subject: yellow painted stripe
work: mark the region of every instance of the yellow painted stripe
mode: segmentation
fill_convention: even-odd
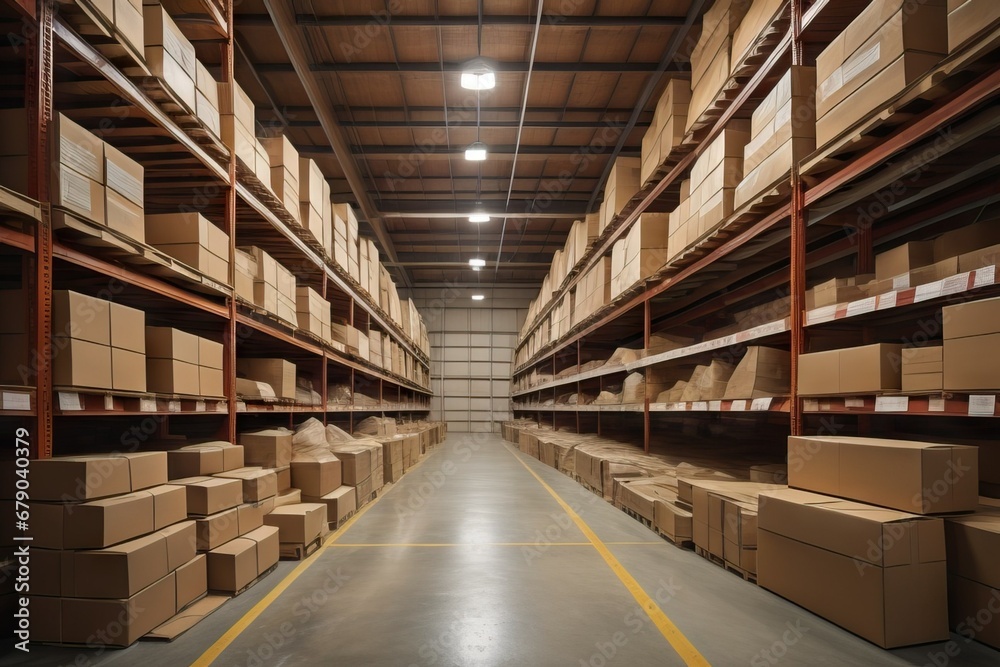
[[[487,546],[502,547],[506,546],[515,547],[536,547],[540,546],[538,542],[480,543],[474,542],[472,543],[341,543],[328,545],[332,547],[343,548],[398,547],[428,547],[435,548],[458,547]],[[570,542],[566,543],[545,543],[546,547],[570,546],[583,547],[589,547],[593,544],[589,542]],[[650,542],[611,542],[605,543],[611,545],[654,545],[663,544],[663,542]]]
[[[209,667],[222,653],[227,648],[300,576],[311,566],[312,566],[326,549],[332,546],[352,525],[384,496],[379,496],[352,517],[342,526],[330,534],[321,547],[309,557],[301,562],[273,589],[255,605],[196,660],[192,663],[190,667]]]
[[[614,573],[621,581],[661,633],[687,665],[708,667],[710,664],[659,607],[655,601],[647,594],[638,582],[617,559],[584,520],[537,474],[512,450],[508,448],[511,453],[538,482],[545,488],[588,539]]]

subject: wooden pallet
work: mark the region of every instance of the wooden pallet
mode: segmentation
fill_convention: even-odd
[[[741,577],[746,581],[756,584],[757,582],[757,575],[746,570],[744,570],[730,563],[726,562],[725,567],[726,570]]]
[[[318,550],[322,543],[324,536],[321,535],[307,544],[285,543],[280,543],[279,552],[279,557],[284,560],[302,560],[310,556]]]
[[[648,528],[652,529],[652,521],[640,515],[636,512],[630,508],[626,507],[619,508],[626,514],[632,518],[638,521],[644,525]]]
[[[210,589],[208,591],[209,594],[224,595],[234,597],[238,596],[250,589],[276,570],[277,564],[273,565],[245,586],[235,592],[223,591],[218,591]]]
[[[687,540],[676,541],[671,537],[665,533],[661,532],[659,529],[654,527],[653,530],[656,534],[669,543],[679,548],[693,550],[695,547],[693,541]]]
[[[720,567],[725,568],[726,564],[723,558],[721,558],[696,545],[695,548],[695,553],[705,559]]]
[[[338,521],[332,521],[328,522],[328,529],[330,533],[342,527],[356,514],[357,510],[353,510],[346,515]]]

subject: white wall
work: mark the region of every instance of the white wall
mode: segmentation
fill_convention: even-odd
[[[413,289],[410,293],[428,326],[431,349],[431,379],[434,395],[431,406],[431,418],[448,422],[449,430],[457,432],[493,432],[495,423],[510,418],[509,403],[509,386],[513,348],[530,300],[538,290],[446,287]],[[471,301],[471,295],[477,292],[485,294],[488,298],[481,302]]]

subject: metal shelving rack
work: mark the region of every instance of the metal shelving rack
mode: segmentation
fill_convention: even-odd
[[[986,158],[955,159],[964,144],[1000,125],[988,107],[1000,98],[1000,29],[995,28],[947,56],[937,66],[887,104],[792,168],[787,182],[772,196],[759,198],[737,209],[714,234],[701,240],[650,277],[536,351],[512,370],[512,399],[514,413],[558,426],[555,413],[576,413],[578,431],[581,412],[596,412],[599,433],[601,412],[642,413],[645,447],[649,451],[650,413],[679,412],[713,415],[733,411],[732,401],[663,404],[646,401],[624,405],[553,405],[559,394],[603,387],[605,380],[667,360],[709,358],[712,350],[736,349],[743,343],[777,344],[791,350],[791,394],[774,398],[762,412],[782,414],[792,435],[806,432],[808,417],[826,413],[859,415],[859,432],[869,429],[868,414],[984,415],[988,398],[947,394],[912,396],[906,409],[890,397],[806,399],[798,395],[797,367],[809,336],[842,323],[862,329],[867,339],[883,314],[912,317],[913,308],[940,308],[950,295],[961,293],[971,298],[997,295],[994,267],[967,273],[920,288],[900,290],[858,303],[805,312],[806,271],[852,256],[857,274],[874,272],[874,247],[964,211],[1000,201],[995,191],[996,163]],[[719,97],[620,214],[606,228],[524,330],[514,354],[524,348],[555,307],[647,210],[667,210],[692,164],[731,119],[746,117],[789,65],[813,65],[818,52],[869,4],[864,0],[788,0],[757,39],[755,60],[739,62]],[[653,331],[683,331],[687,324],[769,291],[791,297],[782,319],[740,333],[744,340],[710,340],[622,365],[584,369],[594,347],[607,353],[622,345],[648,349]],[[873,224],[858,224],[852,237],[825,237],[815,231],[850,207],[867,203],[880,186],[900,174],[907,157],[921,149],[939,130],[953,124],[960,125],[965,140],[936,155],[927,171],[941,176],[925,192],[908,190],[900,198],[901,213],[888,215]],[[547,379],[533,386],[526,382],[533,371]],[[737,404],[737,411],[753,411],[749,402]]]
[[[37,457],[53,456],[56,420],[98,419],[156,417],[157,430],[168,434],[170,418],[211,420],[202,432],[233,441],[241,414],[292,421],[301,415],[346,417],[349,425],[369,414],[425,415],[430,409],[430,389],[288,326],[256,315],[251,305],[237,300],[231,289],[192,274],[172,275],[147,257],[141,263],[107,251],[121,240],[86,238],[87,246],[64,235],[73,232],[77,241],[91,231],[50,206],[49,160],[50,125],[58,106],[60,87],[56,71],[86,72],[87,80],[100,86],[100,93],[123,100],[130,122],[142,126],[165,155],[147,156],[133,130],[126,139],[112,133],[104,138],[123,149],[141,163],[160,161],[155,172],[172,178],[147,180],[146,189],[160,199],[191,198],[193,192],[206,192],[206,212],[229,234],[231,261],[237,244],[249,245],[260,239],[277,248],[325,298],[337,304],[348,324],[376,328],[392,338],[429,375],[429,356],[404,335],[400,326],[308,237],[291,225],[288,214],[218,139],[178,121],[162,101],[163,92],[155,78],[141,76],[144,65],[105,55],[100,46],[77,34],[62,8],[50,0],[3,0],[4,22],[20,27],[25,41],[19,45],[24,71],[24,100],[29,124],[29,186],[26,194],[0,188],[0,244],[9,252],[21,252],[21,284],[31,296],[27,313],[35,362],[34,378],[23,386],[0,386],[0,418],[28,425]],[[191,397],[52,387],[51,307],[53,286],[64,273],[80,280],[114,281],[134,303],[168,321],[211,332],[224,346],[225,397]],[[244,348],[287,355],[318,367],[320,404],[243,401],[236,393],[236,351]],[[222,81],[234,79],[233,5],[232,1],[200,0],[201,13],[179,22],[202,53],[215,53]],[[375,402],[328,403],[327,381],[337,377],[354,390],[363,389]]]

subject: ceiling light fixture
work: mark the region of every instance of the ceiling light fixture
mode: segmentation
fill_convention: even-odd
[[[471,267],[486,267],[486,260],[479,258],[472,258],[468,260]]]
[[[469,161],[482,161],[486,160],[488,152],[486,144],[480,141],[476,141],[469,145],[465,151],[465,159]]]
[[[472,223],[485,223],[490,221],[490,215],[483,213],[474,213],[469,215],[468,220]]]
[[[477,58],[468,62],[462,72],[460,81],[463,88],[470,90],[489,90],[494,88],[496,84],[496,79],[494,71],[489,66],[485,60],[481,58]]]
[[[472,296],[471,294],[471,299],[475,301],[482,301],[485,299],[485,295],[479,294],[473,294]]]

